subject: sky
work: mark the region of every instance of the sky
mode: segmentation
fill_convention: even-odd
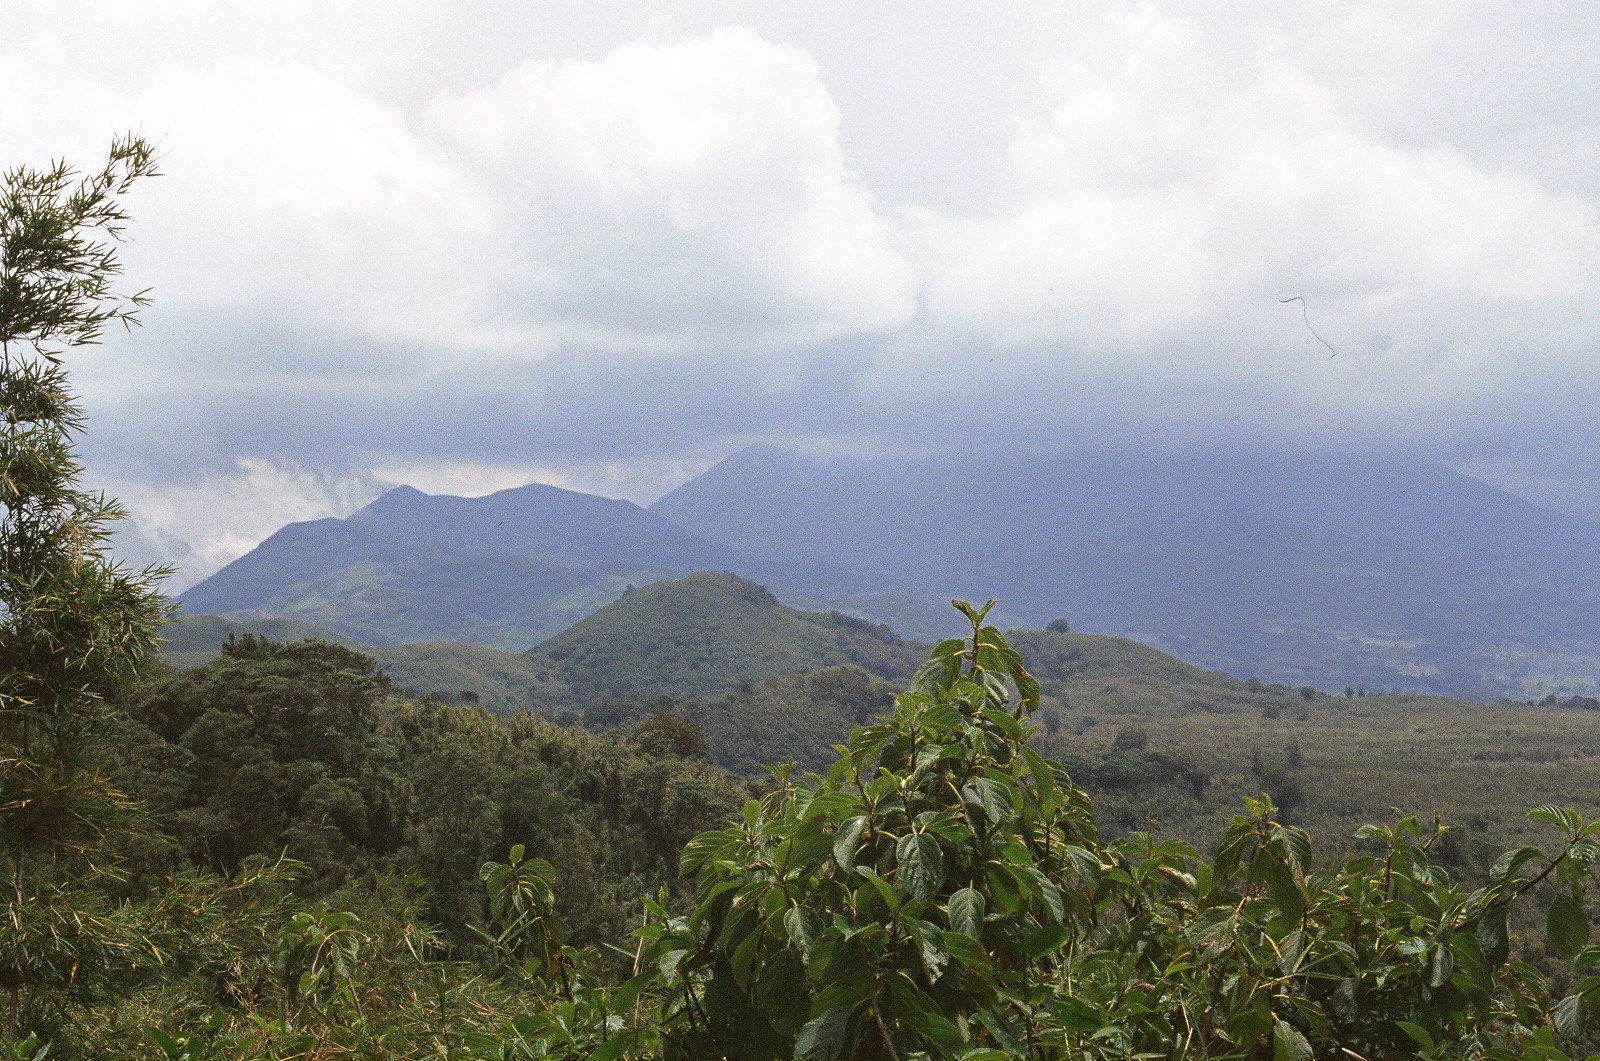
[[[94,481],[129,505],[128,555],[176,564],[175,590],[225,564],[288,521],[349,513],[394,483],[472,495],[536,480],[646,503],[745,445],[766,441],[840,454],[1275,444],[1388,451],[1440,461],[1558,510],[1600,519],[1600,17],[1584,2],[1043,3],[656,3],[277,0],[6,0],[0,7],[0,165],[95,164],[117,132],[135,130],[160,145],[163,175],[132,192],[125,286],[153,291],[142,325],[69,362],[91,421],[82,445]]]

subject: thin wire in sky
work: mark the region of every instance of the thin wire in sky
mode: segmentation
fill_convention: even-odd
[[[1318,333],[1310,323],[1305,301],[1302,296],[1295,296],[1279,300],[1284,304],[1296,301],[1301,302],[1303,320],[1308,330],[1320,343],[1330,351],[1330,357],[1336,356],[1338,351]]]

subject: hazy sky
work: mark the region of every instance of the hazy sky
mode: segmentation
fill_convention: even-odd
[[[288,520],[348,512],[391,482],[469,494],[537,479],[645,502],[740,446],[760,439],[849,451],[963,449],[983,439],[1026,448],[1283,440],[1416,451],[1571,511],[1600,516],[1600,18],[1591,2],[1194,4],[659,3],[6,0],[0,7],[0,163],[95,162],[116,130],[137,129],[161,144],[166,175],[136,192],[127,284],[155,289],[144,328],[72,363],[93,420],[86,446],[98,482],[128,500],[149,548],[185,566],[179,586],[227,561]]]

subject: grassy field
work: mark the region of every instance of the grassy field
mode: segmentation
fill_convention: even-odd
[[[1548,841],[1546,827],[1526,821],[1525,812],[1546,802],[1573,806],[1589,816],[1600,815],[1600,712],[1513,704],[1489,704],[1410,694],[1350,698],[1240,682],[1184,665],[1137,643],[1075,635],[1030,635],[1015,638],[1019,644],[1059,636],[1058,654],[1076,655],[1076,666],[1063,667],[1038,643],[1030,660],[1046,679],[1040,747],[1067,760],[1076,755],[1102,763],[1121,752],[1124,759],[1158,765],[1160,756],[1188,763],[1209,779],[1197,798],[1191,784],[1161,780],[1152,768],[1150,783],[1108,786],[1085,779],[1105,821],[1116,829],[1142,828],[1153,818],[1169,831],[1204,840],[1215,838],[1243,797],[1276,788],[1291,794],[1291,816],[1315,836],[1324,850],[1348,849],[1350,834],[1363,822],[1388,820],[1392,806],[1428,819],[1437,810],[1457,832],[1449,844],[1465,863],[1477,863],[1513,843]]]

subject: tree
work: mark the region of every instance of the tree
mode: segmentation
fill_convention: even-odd
[[[94,853],[128,808],[97,766],[97,753],[113,719],[104,695],[135,672],[154,647],[166,606],[156,587],[165,570],[130,571],[107,555],[110,528],[125,514],[116,502],[81,486],[84,470],[73,449],[85,419],[72,397],[62,358],[69,351],[98,342],[108,324],[132,325],[147,297],[113,290],[120,268],[116,251],[127,217],[122,201],[133,183],[156,172],[151,145],[132,137],[115,141],[104,169],[82,177],[62,161],[41,170],[19,167],[0,175],[0,560],[0,868],[8,883],[3,914],[9,930],[0,941],[0,987],[6,998],[5,1035],[13,1043],[25,1018],[34,1024],[59,1014],[63,999],[94,991],[93,970],[121,953],[110,914],[86,908],[81,878],[98,872]]]

